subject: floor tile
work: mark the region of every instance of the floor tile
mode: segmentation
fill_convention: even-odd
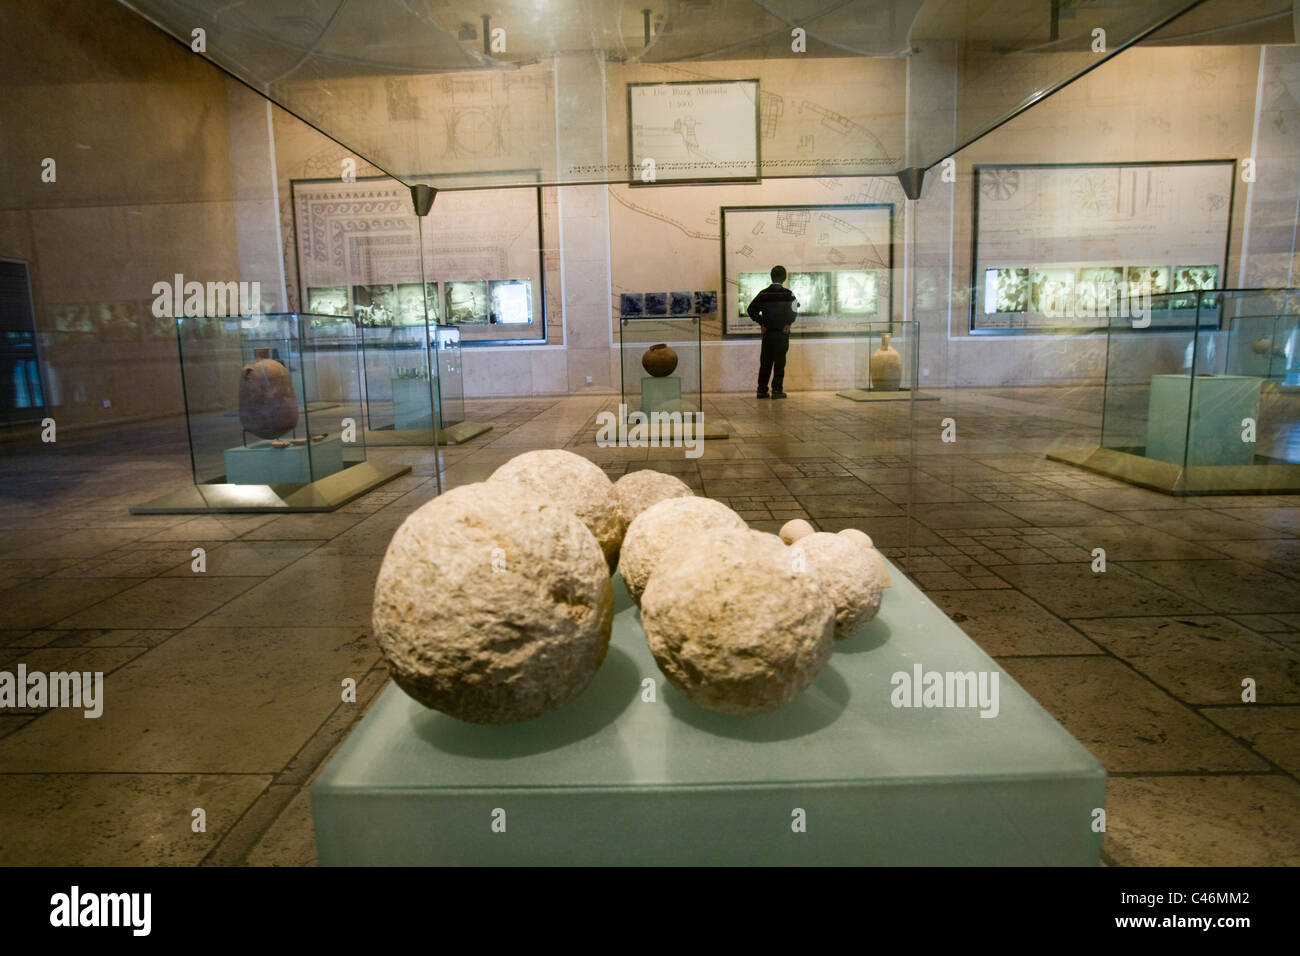
[[[3,603],[0,607],[0,628],[28,630],[45,626],[118,593],[141,584],[136,578],[104,578],[82,579],[51,578],[47,577],[30,582],[14,592],[5,594]]]
[[[1219,775],[1112,779],[1108,782],[1105,854],[1118,866],[1295,866],[1300,864],[1300,782],[1276,775]]]
[[[1120,612],[1131,614],[1165,614],[1206,613],[1207,608],[1120,566],[1108,564],[1106,572],[1094,573],[1090,564],[1052,564],[1018,565],[1010,564],[997,567],[999,575],[1062,619],[1081,617],[1104,617]]]
[[[1191,560],[1214,559],[1222,557],[1222,549],[1217,541],[1214,549],[1142,524],[1107,525],[1051,526],[1052,534],[1084,549],[1090,554],[1095,547],[1104,549],[1107,562],[1142,560]]]
[[[148,532],[144,529],[110,529],[88,528],[74,531],[50,533],[37,533],[0,539],[0,556],[9,559],[47,559],[70,558],[88,559],[112,550],[123,547],[143,538]]]
[[[10,866],[158,866],[199,864],[270,782],[268,776],[193,774],[146,774],[24,773],[0,775],[0,864]],[[193,809],[204,810],[206,832],[193,832]]]
[[[852,476],[795,477],[785,476],[780,479],[787,493],[797,497],[816,496],[837,496],[870,495],[877,494],[867,484]]]
[[[210,577],[265,577],[271,575],[311,552],[324,541],[296,541],[289,542],[240,540],[221,544],[207,552],[203,574]],[[190,558],[182,564],[169,570],[166,576],[179,577],[197,577],[199,573],[193,569],[194,559]]]
[[[1264,567],[1271,571],[1293,579],[1300,579],[1300,539],[1273,539],[1269,538],[1244,541],[1213,541],[1214,550],[1231,557]]]
[[[766,478],[738,479],[728,478],[704,479],[703,483],[706,496],[716,498],[727,498],[741,496],[772,495],[788,495],[787,487],[776,477]]]
[[[1190,508],[1173,510],[1125,511],[1124,517],[1172,535],[1197,543],[1226,540],[1245,540],[1261,538],[1277,538],[1277,531],[1263,524],[1211,511]]]
[[[860,516],[824,517],[809,518],[819,531],[837,532],[846,528],[855,528],[868,534],[877,547],[904,547],[910,544],[920,546],[943,544],[941,539],[931,531],[904,517],[882,516]]]
[[[309,789],[304,786],[277,818],[271,827],[258,842],[246,859],[247,866],[317,866],[317,855]]]
[[[991,656],[1090,654],[1101,654],[1101,648],[1017,590],[981,590],[959,592],[931,591],[926,595],[938,606]]]
[[[1081,501],[1103,510],[1123,512],[1133,510],[1174,510],[1195,506],[1192,500],[1184,497],[1177,497],[1126,485],[1116,482],[1111,486],[1099,488],[1076,488],[1066,491],[1068,497]]]
[[[361,679],[379,659],[378,649],[366,633],[347,628],[196,627],[188,629],[105,679],[103,715],[93,721],[72,710],[53,711],[0,742],[0,772],[140,772],[271,773],[280,770],[340,703],[343,678]]]
[[[902,508],[880,495],[872,493],[860,493],[848,495],[805,495],[797,497],[798,502],[813,518],[870,517],[902,517],[906,514]]]
[[[1293,537],[1300,536],[1300,508],[1293,507],[1289,508],[1272,507],[1270,508],[1252,508],[1244,509],[1220,508],[1214,509],[1218,514],[1263,525],[1287,536]]]
[[[1292,775],[1300,778],[1300,706],[1270,706],[1263,703],[1227,707],[1209,707],[1200,709],[1203,716],[1243,741],[1254,750]]]
[[[1300,703],[1300,655],[1221,616],[1187,616],[1175,617],[1103,618],[1073,622],[1083,633],[1185,703],[1196,705],[1241,703],[1245,677],[1255,680],[1258,703]]]
[[[346,531],[361,521],[363,517],[353,514],[336,513],[329,514],[297,514],[281,516],[251,529],[242,536],[244,541],[263,540],[288,541],[300,539],[330,539]]]
[[[958,502],[919,504],[913,507],[913,517],[921,523],[934,530],[966,528],[1018,527],[1028,524],[1024,520],[994,505],[988,504]]]
[[[928,503],[941,503],[971,501],[975,500],[975,496],[955,485],[936,481],[915,481],[910,484],[904,483],[872,483],[872,489],[895,503],[906,504],[909,500],[915,504]]]
[[[1103,763],[1109,773],[1239,771],[1267,770],[1266,764],[1194,711],[1181,704],[1116,659],[1104,656],[1080,657],[1015,657],[999,661],[1015,680]]]
[[[1043,501],[1025,502],[1011,501],[1000,503],[1001,509],[1040,527],[1079,525],[1099,526],[1112,525],[1129,525],[1128,519],[1121,514],[1114,514],[1080,501]]]
[[[180,628],[193,623],[257,583],[255,578],[193,576],[189,577],[163,577],[135,583],[133,587],[118,593],[93,606],[61,619],[56,623],[59,628],[87,628],[106,627],[129,628]]]
[[[1258,566],[1233,559],[1189,563],[1173,561],[1125,561],[1125,567],[1204,606],[1231,613],[1300,612],[1300,590],[1295,581]]]
[[[203,624],[232,626],[249,625],[276,627],[326,627],[337,626],[369,628],[374,587],[382,557],[377,555],[355,555],[326,552],[322,549],[303,558],[235,598],[205,619]]]

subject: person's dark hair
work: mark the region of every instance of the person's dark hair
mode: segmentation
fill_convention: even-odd
[[[779,265],[772,267],[770,274],[771,280],[776,283],[783,283],[787,278],[787,272],[784,266]]]

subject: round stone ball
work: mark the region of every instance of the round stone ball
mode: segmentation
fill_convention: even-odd
[[[375,589],[372,620],[374,633],[395,682],[416,701],[461,720],[481,724],[502,724],[533,719],[570,701],[586,686],[606,655],[613,617],[613,592],[603,552],[589,529],[567,509],[516,486],[495,482],[456,487],[415,510],[393,535],[381,565]]]
[[[568,509],[579,518],[594,535],[602,550],[611,572],[616,566],[626,527],[612,482],[601,468],[582,456],[563,449],[531,451],[517,456],[495,470],[488,480],[490,484],[513,483]]]
[[[679,497],[689,497],[694,495],[692,489],[677,477],[649,469],[642,469],[624,474],[614,484],[614,489],[623,518],[629,525],[643,511],[662,500]]]
[[[817,532],[800,540],[789,548],[796,567],[802,566],[805,573],[819,582],[835,607],[835,640],[841,640],[852,635],[874,618],[880,607],[884,585],[879,566],[868,551],[852,540],[838,534]]]
[[[698,533],[716,528],[748,529],[744,520],[729,507],[709,498],[693,496],[665,499],[641,512],[629,525],[620,558],[619,569],[630,595],[639,603],[652,573],[661,561],[679,562],[688,549],[684,543]]]
[[[883,587],[887,588],[892,587],[892,578],[881,554],[874,546],[872,539],[862,531],[852,528],[847,528],[838,532],[838,534],[868,549],[882,576]]]
[[[802,538],[815,532],[815,528],[806,519],[792,519],[784,524],[779,531],[779,536],[783,543],[789,545]]]
[[[855,541],[861,545],[870,548],[874,547],[873,540],[864,532],[855,528],[846,528],[838,532],[839,535]]]
[[[789,551],[774,534],[724,527],[692,536],[678,561],[663,563],[654,571],[645,590],[641,606],[642,622],[649,648],[667,679],[697,705],[727,714],[752,714],[774,710],[791,701],[813,682],[831,655],[836,611],[825,590],[812,575],[793,571]]]

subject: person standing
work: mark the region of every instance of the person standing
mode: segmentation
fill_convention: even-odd
[[[770,394],[773,399],[783,399],[787,397],[783,389],[783,381],[790,336],[790,328],[796,319],[799,303],[792,292],[783,286],[787,278],[787,270],[779,264],[771,269],[772,284],[759,292],[750,303],[747,310],[749,317],[763,328],[762,333],[757,398],[769,397],[769,375],[772,381]]]

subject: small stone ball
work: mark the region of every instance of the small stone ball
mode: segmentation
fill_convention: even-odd
[[[892,577],[882,555],[874,546],[871,538],[860,530],[852,528],[842,529],[838,534],[869,549],[873,560],[877,565],[882,576],[883,587],[888,588],[892,587]]]
[[[625,474],[614,482],[614,490],[624,519],[628,525],[643,511],[660,501],[676,497],[687,497],[695,495],[692,489],[677,477],[649,469],[641,469]]]
[[[846,528],[838,532],[838,534],[855,541],[868,548],[874,547],[873,541],[866,533],[854,528]]]
[[[700,532],[721,527],[747,529],[746,523],[733,510],[717,501],[704,497],[693,496],[664,499],[641,512],[629,525],[621,554],[619,568],[630,595],[639,603],[652,573],[661,560],[679,561],[687,549],[684,545],[685,540]]]
[[[820,582],[835,607],[835,640],[841,640],[852,635],[874,618],[880,607],[884,586],[878,565],[869,552],[851,539],[837,534],[819,532],[801,539],[789,548],[797,562],[801,553],[805,572]]]
[[[649,648],[667,679],[697,705],[727,714],[752,714],[778,709],[811,685],[832,653],[836,608],[816,577],[792,570],[789,550],[775,536],[745,529],[720,528],[693,535],[677,561],[662,563],[651,576],[642,598],[642,622]]]
[[[570,701],[585,687],[606,655],[613,617],[613,590],[604,556],[593,534],[570,510],[512,484],[496,482],[460,486],[430,501],[409,515],[390,541],[376,581],[372,619],[374,634],[396,684],[427,707],[471,723],[500,724],[533,719]]]
[[[815,528],[806,519],[792,519],[784,524],[779,531],[779,537],[785,544],[789,545],[802,538],[815,532]]]
[[[618,556],[626,528],[612,482],[601,468],[582,456],[560,449],[532,451],[519,455],[497,468],[487,481],[493,484],[511,481],[571,511],[588,527],[600,545],[611,572],[618,562]]]

